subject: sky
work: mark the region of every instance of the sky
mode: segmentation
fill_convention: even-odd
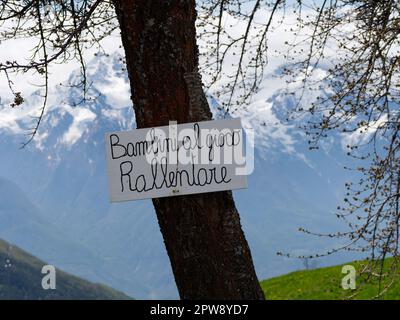
[[[16,60],[22,62],[28,61],[30,50],[36,43],[35,39],[29,38],[27,39],[18,39],[0,43],[0,61],[3,62],[8,60],[12,61]],[[43,81],[39,75],[31,73],[21,74],[14,76],[13,74],[11,78],[14,83],[15,91],[23,93],[23,95],[27,96],[38,89],[37,84],[41,84]],[[50,84],[57,84],[67,80],[72,70],[79,68],[79,63],[76,61],[71,61],[67,63],[52,64],[49,70],[50,72]],[[110,53],[117,51],[121,52],[124,51],[120,48],[121,42],[119,31],[116,31],[110,36],[104,39],[101,44],[105,52]],[[9,99],[11,97],[6,78],[3,73],[0,77],[0,96],[2,101]],[[85,51],[84,56],[85,60],[88,61],[93,58],[98,49],[94,47]]]
[[[37,41],[37,39],[30,38],[24,39],[9,40],[0,44],[0,62],[4,62],[8,60],[12,61],[16,60],[22,63],[28,61],[32,49]],[[282,54],[278,53],[274,53],[275,48],[279,50],[284,47],[284,43],[290,36],[284,29],[294,23],[293,14],[291,17],[289,12],[287,12],[288,18],[285,25],[276,26],[268,38],[270,45],[270,57],[268,69],[272,70],[277,65],[282,63]],[[26,96],[37,90],[37,84],[42,84],[43,80],[36,74],[29,73],[27,74],[20,74],[16,76],[12,75],[11,77],[15,87],[15,91],[23,93]],[[52,64],[50,68],[50,84],[60,83],[66,80],[72,70],[76,69],[80,66],[77,61],[73,61],[66,63]],[[101,41],[101,45],[106,53],[112,53],[116,51],[123,53],[121,46],[121,41],[119,33],[119,28],[112,35]],[[2,101],[6,100],[12,97],[8,88],[6,78],[3,73],[0,77],[0,96]],[[234,23],[231,33],[234,35],[241,33],[246,26],[242,23]],[[86,61],[90,60],[98,50],[96,47],[84,51],[84,57]],[[269,18],[269,13],[264,11],[259,13],[257,19],[261,22]],[[1,25],[0,31],[6,27]],[[277,17],[282,15],[278,12]],[[229,68],[228,64],[225,68]]]

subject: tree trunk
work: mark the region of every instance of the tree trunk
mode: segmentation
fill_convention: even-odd
[[[121,30],[122,42],[124,47],[136,118],[138,128],[167,125],[172,120],[182,123],[195,121],[210,120],[212,116],[203,91],[198,69],[198,52],[195,27],[196,11],[194,0],[113,0]],[[230,191],[203,194],[154,199],[153,202],[181,299],[265,299],[257,279],[250,251],[241,227],[239,215]]]

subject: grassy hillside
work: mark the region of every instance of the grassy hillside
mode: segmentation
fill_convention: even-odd
[[[364,261],[358,261],[336,266],[310,270],[299,271],[278,277],[269,279],[261,282],[262,287],[268,300],[331,300],[354,299],[375,299],[379,291],[379,282],[376,278],[368,280],[365,275],[360,275],[361,268],[367,263]],[[342,269],[342,265],[350,265],[354,266],[357,272],[356,284],[357,286],[356,290],[344,290],[341,285],[341,280],[346,275],[341,273]],[[380,299],[400,299],[400,274],[398,271],[395,277],[390,279],[393,283],[383,295]],[[385,260],[385,270],[387,270],[393,261],[392,259]],[[385,287],[389,280],[385,278],[381,283],[381,287]]]
[[[95,284],[90,282],[68,274],[59,270],[56,273],[56,290],[43,290],[41,283],[44,275],[41,273],[42,267],[47,264],[40,260],[20,249],[0,239],[0,299],[28,299],[32,300],[41,299],[129,299],[129,297],[122,293],[100,284]]]

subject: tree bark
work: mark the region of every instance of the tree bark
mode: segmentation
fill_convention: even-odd
[[[198,52],[195,27],[196,9],[194,0],[113,0],[121,31],[122,41],[124,47],[137,125],[140,128],[166,125],[173,120],[181,123],[206,120],[210,120],[212,116],[202,88],[202,84],[198,69]],[[213,193],[153,199],[153,203],[169,257],[181,299],[265,299],[257,279],[249,247],[241,228],[240,219],[231,192],[217,192]]]

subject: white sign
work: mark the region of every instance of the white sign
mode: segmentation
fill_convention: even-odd
[[[240,119],[221,120],[179,124],[172,122],[167,126],[141,129],[130,131],[105,134],[110,196],[112,202],[173,196],[245,188],[247,187],[246,166],[244,154],[243,132]]]

